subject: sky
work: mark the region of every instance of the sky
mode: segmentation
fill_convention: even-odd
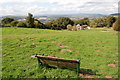
[[[33,15],[37,15],[54,14],[68,14],[85,13],[89,13],[94,14],[92,13],[99,14],[106,14],[117,13],[118,11],[118,4],[119,0],[0,0],[0,16],[13,15],[27,15],[28,13],[32,13]]]

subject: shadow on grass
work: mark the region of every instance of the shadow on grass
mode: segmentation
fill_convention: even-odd
[[[99,71],[94,71],[91,69],[85,69],[81,68],[80,71],[80,73],[92,75],[98,75],[98,74],[95,73]],[[99,75],[100,76],[100,73]]]
[[[95,74],[99,71],[96,70],[96,71],[91,70],[93,69],[88,69],[80,68],[80,70],[79,74],[88,75],[89,75],[101,76],[101,74]],[[43,68],[50,69],[57,69],[58,68],[63,69],[67,69],[73,71],[75,71],[77,75],[77,69],[71,68],[59,67],[48,65],[43,65],[42,68],[45,67]]]

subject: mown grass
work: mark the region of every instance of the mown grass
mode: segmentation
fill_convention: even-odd
[[[92,76],[96,78],[103,78],[106,76],[111,76],[114,78],[118,78],[118,67],[112,67],[107,65],[110,64],[114,64],[118,65],[118,54],[116,54],[118,50],[118,43],[117,32],[116,32],[111,29],[102,28],[96,29],[87,30],[79,31],[67,31],[65,30],[61,31],[42,29],[20,28],[1,28],[2,30],[2,77],[5,78],[76,78],[77,76],[75,71],[73,70],[57,68],[56,69],[44,67],[41,68],[39,72],[38,71],[37,59],[35,59],[31,58],[31,55],[36,54],[40,54],[44,53],[46,55],[54,55],[61,58],[72,59],[76,59],[80,58],[81,60],[81,70],[83,71],[87,71],[92,74],[94,74]],[[52,41],[56,41],[66,46],[68,47],[61,47],[52,42]],[[64,51],[66,52],[61,52],[61,49],[68,49],[72,50],[72,52]],[[106,30],[109,32],[102,32],[103,30],[106,31]],[[97,52],[97,50],[101,51],[102,52]]]

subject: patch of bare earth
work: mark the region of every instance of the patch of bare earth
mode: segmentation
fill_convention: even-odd
[[[96,50],[96,52],[103,53],[104,53],[104,52],[100,50]]]
[[[80,73],[79,76],[86,78],[94,78],[94,77],[88,74],[86,74]]]
[[[72,52],[72,50],[68,49],[62,49],[61,52],[68,51],[68,52]]]
[[[60,47],[68,47],[62,44],[56,44]]]
[[[56,41],[52,41],[51,43],[55,43],[56,44],[60,47],[68,47]]]
[[[116,64],[108,64],[108,66],[115,67],[113,68],[117,67]]]
[[[105,76],[105,78],[109,79],[113,77],[110,76]]]

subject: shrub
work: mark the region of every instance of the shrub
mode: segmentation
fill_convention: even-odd
[[[77,31],[77,30],[76,26],[73,26],[73,31]]]
[[[9,24],[11,24],[11,26],[15,27],[15,25],[16,27],[19,22],[17,21],[13,21]]]
[[[71,24],[68,24],[67,26],[67,30],[68,30],[72,31],[73,27]]]
[[[3,24],[2,27],[11,27],[11,24]]]
[[[117,19],[115,23],[113,25],[113,29],[116,31],[120,31],[120,18],[118,19]]]
[[[51,29],[52,23],[50,22],[46,22],[45,25],[46,30],[47,29]]]
[[[34,27],[37,28],[44,29],[45,25],[38,20],[36,19],[34,19]]]
[[[26,24],[23,22],[19,22],[17,25],[17,27],[26,27]]]

